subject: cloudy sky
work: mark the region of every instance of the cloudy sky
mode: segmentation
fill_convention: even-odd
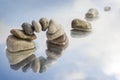
[[[54,18],[58,23],[62,24],[70,40],[70,43],[68,48],[66,52],[70,54],[64,54],[64,56],[58,63],[62,61],[64,61],[64,63],[58,64],[57,64],[55,68],[61,66],[61,64],[66,68],[69,67],[66,65],[71,65],[68,70],[59,70],[61,74],[56,74],[54,71],[50,73],[50,72],[46,73],[46,75],[50,78],[52,77],[48,76],[48,75],[53,74],[52,78],[54,78],[54,80],[65,80],[75,80],[79,79],[88,80],[96,80],[95,76],[98,76],[98,78],[105,77],[101,79],[114,80],[120,80],[120,57],[119,59],[120,53],[120,49],[119,51],[120,45],[120,36],[119,38],[120,32],[120,22],[119,24],[120,18],[120,0],[82,0],[84,1],[78,0],[29,0],[0,0],[0,38],[1,36],[0,45],[0,50],[4,49],[3,48],[2,44],[6,45],[5,44],[6,39],[9,34],[9,30],[13,28],[20,28],[20,26],[23,22],[27,22],[31,23],[32,19],[38,20],[42,17],[46,17],[49,19]],[[84,14],[86,13],[88,9],[93,7],[98,9],[99,11],[99,19],[91,22],[93,30],[93,34],[91,34],[85,38],[77,39],[79,38],[72,38],[70,34],[71,19],[78,18],[85,20],[84,18]],[[104,12],[103,8],[105,7],[103,6],[111,6],[111,11],[109,12]],[[76,52],[77,57],[75,56],[74,56],[73,52]],[[45,75],[41,75],[44,76],[41,78],[45,79]],[[36,42],[40,42],[39,41],[41,38],[36,41]],[[40,35],[39,35],[37,36],[42,36]],[[70,69],[71,73],[69,71]],[[75,59],[73,60],[70,59]]]

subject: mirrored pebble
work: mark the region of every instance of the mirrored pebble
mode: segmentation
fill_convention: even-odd
[[[15,52],[10,52],[7,50],[6,49],[6,54],[9,62],[11,65],[16,64],[22,61],[33,54],[34,54],[34,53],[36,49],[35,48],[33,49],[23,51]]]
[[[34,60],[35,59],[35,55],[33,53],[32,55],[28,57],[22,61],[16,64],[12,65],[11,66],[12,69],[17,70],[23,67]]]
[[[46,63],[46,59],[42,56],[39,57],[41,68],[40,66],[40,71],[38,72],[42,73],[45,72],[47,67]]]
[[[25,33],[29,35],[33,35],[34,33],[34,29],[33,31],[32,25],[26,22],[25,21],[22,25],[22,28]]]
[[[42,27],[40,23],[34,20],[32,21],[32,25],[34,28],[35,32],[39,33],[41,31]]]
[[[53,40],[52,41],[60,43],[60,42],[64,42],[65,41],[67,37],[66,33],[57,38]]]
[[[39,23],[40,23],[42,27],[42,31],[46,31],[49,25],[49,21],[45,18],[41,18],[39,21]]]
[[[40,70],[41,65],[40,64],[39,58],[37,58],[33,61],[32,68],[35,73],[38,73]]]
[[[87,36],[91,33],[93,32],[89,31],[84,31],[73,29],[71,31],[71,36],[74,38],[82,38]]]

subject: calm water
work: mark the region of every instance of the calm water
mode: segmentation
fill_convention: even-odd
[[[111,0],[108,2],[104,0],[83,0],[85,1],[77,0],[64,0],[58,1],[54,0],[48,1],[50,0],[41,0],[11,1],[3,0],[5,1],[0,0],[0,7],[1,5],[0,12],[0,38],[0,63],[1,61],[0,70],[0,80],[120,80],[120,26],[120,5],[119,7],[120,1],[118,0]],[[6,42],[7,36],[11,34],[10,33],[9,31],[13,28],[21,29],[20,25],[24,22],[29,22],[30,24],[33,19],[38,20],[42,17],[45,17],[49,19],[54,19],[58,23],[62,25],[68,37],[69,41],[68,47],[62,51],[62,52],[57,58],[52,65],[48,66],[47,67],[45,72],[41,73],[34,73],[31,68],[27,72],[23,72],[21,67],[20,66],[18,70],[13,69],[10,65],[6,54]],[[74,34],[72,34],[71,29],[71,23],[72,19],[77,18],[84,20],[85,14],[89,8],[93,8],[92,7],[98,9],[99,13],[99,18],[92,21],[88,21],[90,22],[92,26],[92,30],[90,33],[82,32]],[[37,48],[34,52],[33,52],[36,57],[40,57],[41,56],[46,58],[47,57],[46,52],[47,47],[46,40],[46,36],[45,32],[40,32],[42,33],[36,34],[38,38],[35,41]],[[111,5],[111,11],[105,12],[103,7],[107,5]]]

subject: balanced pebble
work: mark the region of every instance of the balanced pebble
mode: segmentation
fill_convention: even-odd
[[[39,20],[39,24],[40,23],[42,27],[42,31],[46,31],[47,27],[48,29],[49,24],[48,20],[46,18],[42,18]]]
[[[24,34],[26,33],[22,30],[17,29],[13,29],[10,31],[13,35],[14,36],[20,39],[27,40],[35,40],[37,38],[35,34],[31,35]]]
[[[31,35],[35,34],[34,33],[34,29],[33,31],[32,25],[26,22],[25,21],[22,25],[23,30],[26,34]]]
[[[33,19],[32,24],[33,28],[34,26],[35,32],[39,33],[40,32],[42,27],[41,27],[40,23],[34,20]]]

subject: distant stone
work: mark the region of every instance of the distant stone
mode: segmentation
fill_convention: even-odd
[[[9,63],[12,65],[16,64],[22,61],[27,58],[33,54],[34,54],[34,53],[36,49],[30,49],[32,50],[28,50],[17,52],[12,53],[14,52],[8,52],[10,51],[6,50],[6,53]]]
[[[94,8],[90,8],[92,9],[89,9],[87,13],[85,14],[86,18],[96,18],[99,14],[98,10]]]
[[[110,11],[111,9],[111,7],[110,6],[106,6],[105,8],[104,6],[104,11]]]
[[[73,19],[71,25],[73,29],[84,31],[89,31],[91,28],[91,24],[82,20],[78,19],[74,19],[74,21]]]
[[[25,34],[23,30],[16,29],[12,29],[10,32],[16,37],[20,39],[27,40],[35,40],[37,38],[35,34],[31,35],[29,35]]]
[[[24,40],[20,39],[17,38],[12,35],[9,35],[7,39],[7,47],[8,51],[13,52],[22,51],[23,50],[27,50],[35,48],[35,43],[31,41]]]
[[[33,31],[32,25],[26,22],[25,21],[22,25],[23,30],[26,34],[31,35],[35,34],[34,33],[34,29]]]
[[[41,31],[42,27],[40,23],[34,20],[32,21],[32,25],[34,28],[35,32],[39,33]]]
[[[42,27],[42,31],[46,31],[47,27],[48,29],[49,24],[48,20],[46,18],[42,18],[39,20],[39,24],[40,23]]]
[[[40,63],[39,58],[37,58],[33,61],[32,68],[35,73],[38,73],[40,70],[40,65],[41,67]]]

